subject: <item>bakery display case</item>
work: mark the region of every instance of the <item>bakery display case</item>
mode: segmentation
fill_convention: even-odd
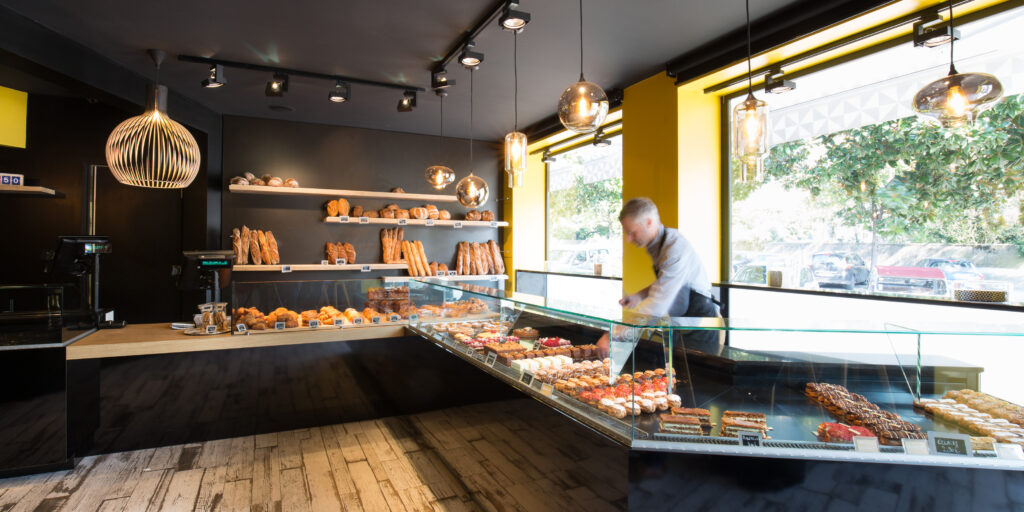
[[[1013,323],[974,323],[807,319],[794,315],[784,318],[651,318],[626,314],[611,300],[574,303],[459,283],[419,278],[409,282],[410,297],[416,297],[417,315],[409,320],[410,329],[462,359],[592,429],[635,450],[762,457],[1024,470],[1024,397],[1017,382],[1013,355],[1024,338],[1024,325]],[[598,344],[604,333],[609,333],[608,345]]]

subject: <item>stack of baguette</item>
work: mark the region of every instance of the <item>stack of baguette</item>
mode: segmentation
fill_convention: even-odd
[[[347,264],[355,264],[357,255],[352,244],[339,242],[326,242],[325,247],[325,252],[326,258],[330,264],[335,264],[339,258],[344,258]]]
[[[404,237],[404,228],[394,228],[392,229],[382,229],[380,233],[382,248],[382,259],[384,263],[401,263],[402,253],[402,245]]]
[[[423,244],[419,241],[401,241],[400,244],[402,253],[408,266],[409,275],[416,277],[430,276],[430,265],[426,257]]]
[[[505,270],[500,249],[493,239],[485,243],[471,242],[462,242],[458,243],[457,260],[457,275],[488,275],[503,274]]]
[[[235,264],[241,265],[250,264],[258,265],[263,264],[273,265],[280,264],[280,259],[277,241],[271,231],[252,230],[244,226],[240,229],[236,228],[232,229],[233,247],[235,255]]]

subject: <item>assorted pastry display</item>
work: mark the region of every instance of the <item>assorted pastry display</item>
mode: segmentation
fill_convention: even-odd
[[[997,442],[1024,445],[1024,419],[1019,416],[1020,406],[1010,403],[987,394],[971,390],[956,390],[946,392],[943,399],[922,399],[914,402],[914,406],[924,411],[940,421],[953,424],[968,433],[993,439]]]
[[[427,305],[420,307],[417,311],[420,317],[427,318],[460,318],[469,315],[480,315],[489,313],[490,309],[487,303],[477,298],[472,298],[453,302],[446,302],[440,305]]]
[[[232,245],[235,256],[235,264],[240,265],[253,264],[258,265],[262,264],[271,265],[280,264],[280,256],[278,244],[272,232],[259,230],[250,230],[246,225],[240,229],[235,227],[232,231]]]
[[[925,439],[926,436],[918,425],[904,420],[892,412],[883,410],[860,394],[852,393],[842,386],[833,384],[808,382],[805,388],[806,394],[826,408],[829,412],[852,425],[865,427],[877,436],[881,445],[901,446],[901,439]]]
[[[504,274],[505,268],[500,248],[493,239],[485,243],[461,241],[457,246],[457,261],[456,268],[458,275],[487,275]]]
[[[348,308],[342,311],[332,306],[325,306],[317,310],[307,310],[300,313],[283,307],[278,308],[266,314],[262,313],[259,309],[241,307],[234,310],[234,324],[244,324],[249,331],[276,330],[278,322],[283,322],[284,329],[301,328],[308,328],[313,320],[318,321],[320,327],[335,327],[339,325],[350,325],[362,323],[373,323],[376,317],[378,323],[387,322],[387,315],[391,312],[383,313],[371,307],[367,307],[360,311],[354,308]]]
[[[251,185],[275,187],[282,187],[297,188],[300,186],[297,180],[293,179],[284,179],[267,174],[258,177],[254,174],[250,172],[246,172],[241,176],[236,176],[230,179],[230,184],[235,185]]]
[[[344,259],[347,264],[355,264],[357,261],[357,254],[352,244],[345,242],[325,242],[325,257],[329,263],[335,263],[342,259]]]
[[[409,294],[409,290],[407,286],[398,286],[396,287],[383,287],[369,288],[367,291],[367,301],[365,307],[378,312],[384,315],[397,314],[403,318],[407,318],[415,312],[415,305],[410,301]]]

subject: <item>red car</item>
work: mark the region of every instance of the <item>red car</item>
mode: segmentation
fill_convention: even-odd
[[[912,293],[920,294],[943,295],[947,294],[946,276],[940,268],[930,267],[881,266],[876,266],[877,278],[875,286],[876,291],[885,292]]]

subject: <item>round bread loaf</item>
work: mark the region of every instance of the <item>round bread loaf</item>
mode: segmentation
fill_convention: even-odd
[[[421,207],[416,207],[409,209],[409,214],[411,218],[418,219],[424,219],[428,218],[428,212],[427,208]]]

